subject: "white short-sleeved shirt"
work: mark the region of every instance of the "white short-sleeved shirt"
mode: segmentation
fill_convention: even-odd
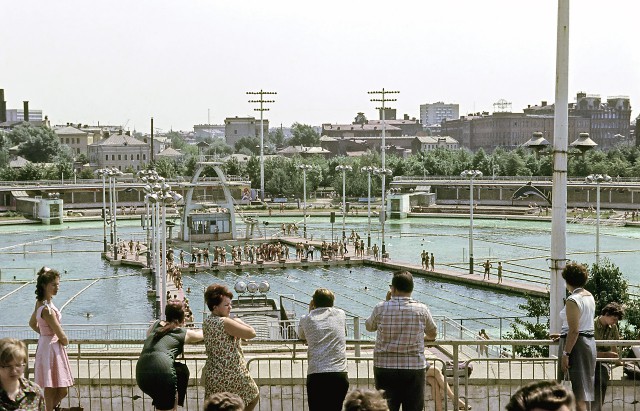
[[[300,338],[307,341],[308,345],[308,369],[307,374],[334,372],[346,372],[346,316],[343,310],[333,307],[314,308],[308,315],[303,316],[300,320],[298,334]]]

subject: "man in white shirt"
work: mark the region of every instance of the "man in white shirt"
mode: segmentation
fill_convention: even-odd
[[[316,290],[310,303],[310,312],[300,319],[298,334],[300,339],[307,341],[308,347],[307,396],[310,411],[341,411],[343,402],[349,386],[346,362],[346,317],[343,310],[333,307],[335,296],[329,289],[320,288]]]

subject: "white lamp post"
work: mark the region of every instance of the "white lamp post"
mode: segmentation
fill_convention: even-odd
[[[367,199],[368,211],[367,215],[368,217],[367,242],[367,249],[369,250],[371,246],[371,201],[370,203],[371,195],[371,173],[375,171],[375,167],[369,166],[365,166],[361,168],[361,172],[366,172],[368,176],[368,195]]]
[[[102,177],[103,189],[103,197],[102,195],[103,203],[102,211],[103,225],[103,253],[107,253],[106,227],[106,181],[107,169],[99,169],[94,172],[97,175]]]
[[[392,170],[383,168],[378,169],[374,169],[373,173],[381,177],[382,191],[382,203],[380,211],[381,232],[382,240],[382,246],[381,248],[383,259],[386,253],[385,236],[386,213],[385,190],[385,176],[392,176]]]
[[[118,257],[117,229],[117,192],[116,181],[117,177],[122,176],[124,173],[115,167],[111,169],[106,169],[106,173],[109,178],[110,197],[111,233],[111,244],[113,248],[113,258],[115,262]]]
[[[297,167],[303,171],[303,232],[304,238],[307,238],[307,234],[306,213],[307,208],[306,197],[306,171],[312,169],[311,165],[302,164]]]
[[[474,270],[473,241],[473,210],[474,206],[473,201],[473,184],[474,178],[478,177],[482,177],[483,173],[478,170],[464,170],[461,174],[462,177],[469,178],[470,182],[470,218],[469,241],[469,273],[473,274]]]
[[[600,219],[600,183],[609,183],[612,179],[609,175],[605,174],[591,174],[586,177],[585,181],[590,184],[595,183],[596,185],[596,243],[596,264],[599,264],[600,258],[600,243],[599,239]]]
[[[337,171],[341,171],[342,173],[343,190],[342,207],[342,237],[344,240],[346,237],[345,227],[346,209],[346,171],[352,171],[352,167],[348,165],[339,165],[334,169]]]

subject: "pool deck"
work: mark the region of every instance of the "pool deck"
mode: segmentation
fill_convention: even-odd
[[[484,280],[479,273],[471,274],[463,271],[440,267],[436,267],[433,271],[424,269],[419,265],[404,261],[386,259],[377,261],[371,257],[347,257],[332,259],[325,258],[309,259],[281,259],[277,261],[259,261],[252,263],[245,261],[229,261],[225,264],[215,263],[211,264],[195,263],[186,263],[180,266],[181,273],[190,272],[215,271],[213,272],[271,269],[303,268],[341,266],[368,266],[391,271],[406,270],[418,276],[459,284],[463,284],[471,287],[505,293],[521,295],[526,294],[537,297],[548,298],[549,290],[544,286],[528,283],[503,279],[502,283],[497,283],[497,275],[492,275],[493,280]],[[135,259],[131,254],[125,258],[119,258],[117,264],[136,267],[147,271],[146,258]],[[320,241],[310,240],[299,237],[281,237],[276,240],[289,245],[294,245],[301,242],[306,242],[318,248],[322,245]],[[184,295],[183,290],[174,287],[172,281],[167,281],[168,289],[172,295],[177,295],[179,299]],[[102,256],[111,263],[116,264],[111,254],[107,253]],[[143,248],[143,252],[147,250]]]

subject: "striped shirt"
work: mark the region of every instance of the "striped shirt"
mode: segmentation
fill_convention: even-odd
[[[371,315],[366,321],[365,326],[368,331],[377,331],[377,335],[374,353],[374,366],[380,368],[403,369],[422,369],[426,367],[426,361],[424,353],[424,338],[426,333],[431,333],[436,329],[436,325],[427,306],[409,297],[392,297],[391,300],[379,303],[374,309]]]

